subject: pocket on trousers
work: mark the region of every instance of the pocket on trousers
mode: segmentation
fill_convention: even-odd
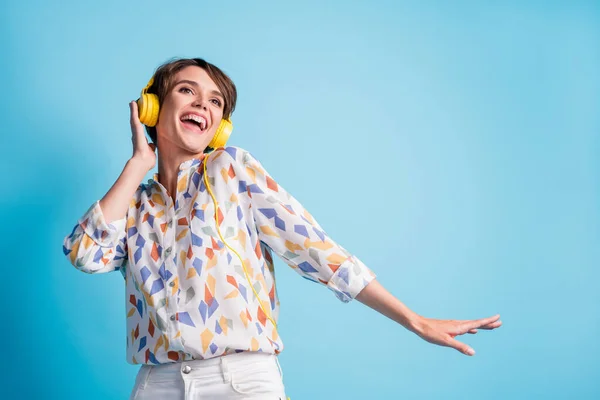
[[[276,364],[278,368],[278,371],[280,375],[281,380],[283,381],[283,372],[281,366],[279,362],[278,356],[275,357]]]
[[[140,368],[137,373],[134,386],[130,395],[130,400],[136,400],[139,394],[145,387],[147,383],[150,373],[152,366],[143,364]]]
[[[284,387],[280,372],[276,362],[270,363],[263,363],[256,365],[244,370],[237,370],[231,371],[231,385],[233,390],[239,394],[248,395],[265,395],[269,394],[283,398],[284,394]]]

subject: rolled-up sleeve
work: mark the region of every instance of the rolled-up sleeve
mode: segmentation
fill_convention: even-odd
[[[87,273],[103,273],[117,270],[124,266],[127,260],[126,227],[126,217],[107,224],[98,200],[96,201],[78,221],[69,235],[63,239],[63,253],[76,268]]]
[[[299,274],[309,280],[325,285],[334,292],[337,298],[344,302],[348,302],[355,298],[361,290],[371,282],[376,276],[368,267],[355,256],[331,239],[315,219],[299,202],[271,177],[261,164],[247,150],[241,153],[243,169],[240,179],[240,190],[248,193],[255,222],[260,240],[268,246]]]

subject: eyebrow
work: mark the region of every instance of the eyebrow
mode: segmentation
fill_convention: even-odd
[[[178,81],[175,85],[176,86],[183,83],[186,83],[197,88],[199,87],[199,84],[197,82],[189,80],[180,80],[182,81]],[[217,90],[212,90],[210,93],[218,96],[224,99],[224,96]]]

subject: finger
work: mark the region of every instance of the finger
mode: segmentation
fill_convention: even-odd
[[[496,321],[500,318],[499,314],[496,315],[491,317],[475,320],[466,321],[462,327],[463,328],[465,332],[466,331],[490,324]]]
[[[476,329],[472,329],[467,332],[470,334],[475,334],[479,331]]]
[[[134,118],[134,101],[130,101],[129,103],[130,113],[130,122],[133,122]]]
[[[475,355],[475,352],[470,346],[455,339],[449,339],[448,344],[451,347],[466,355],[471,356]]]
[[[136,101],[129,102],[130,110],[130,123],[133,137],[134,135],[136,140],[138,144],[144,143],[145,138],[143,125],[141,123],[138,116],[138,107]]]
[[[138,106],[136,101],[132,101],[129,103],[130,107],[130,122],[132,123],[132,127],[135,124],[140,124],[138,112]]]
[[[502,326],[502,321],[496,321],[496,322],[483,326],[479,327],[479,329],[482,329],[491,330],[499,327]]]
[[[501,326],[502,325],[502,321],[497,321],[492,323],[478,327],[478,329],[494,329]]]
[[[133,101],[130,103],[131,109],[130,121],[136,125],[138,125],[142,128],[142,124],[139,118],[139,110],[137,101]]]

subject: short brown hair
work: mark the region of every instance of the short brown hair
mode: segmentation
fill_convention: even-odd
[[[172,88],[174,76],[183,69],[189,66],[196,66],[202,68],[209,76],[213,80],[224,97],[223,118],[229,118],[234,111],[237,99],[237,92],[236,87],[232,80],[220,69],[214,65],[200,58],[187,58],[183,59],[175,59],[167,62],[158,67],[154,75],[154,80],[153,85],[149,88],[148,93],[153,93],[158,95],[159,101],[161,105],[167,94]],[[146,130],[153,143],[157,144],[157,132],[155,127],[150,127],[146,126]]]

